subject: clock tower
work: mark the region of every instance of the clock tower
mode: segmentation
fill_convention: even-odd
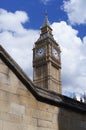
[[[39,39],[35,42],[35,45],[33,49],[33,81],[35,85],[42,88],[46,88],[47,89],[61,94],[62,93],[61,80],[61,58],[60,53],[61,53],[59,45],[54,39],[52,33],[52,28],[51,28],[48,20],[48,16],[46,14],[45,17],[44,23],[41,28],[41,31]]]

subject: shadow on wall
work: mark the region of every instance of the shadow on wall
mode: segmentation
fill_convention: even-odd
[[[61,108],[57,117],[57,119],[58,129],[56,130],[86,130],[86,112],[84,115],[81,111],[81,113],[77,111],[74,111],[72,108],[70,109],[65,108],[67,109],[63,108]]]
[[[58,120],[57,118],[58,122],[58,126],[59,124],[58,128],[60,128],[57,130],[74,130],[72,128],[72,124],[71,123],[73,122],[70,121],[70,117],[68,117],[68,116],[65,109],[61,108],[63,109],[60,109],[58,116]],[[71,111],[70,114],[71,116]]]

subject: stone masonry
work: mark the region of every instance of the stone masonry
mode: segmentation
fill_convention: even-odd
[[[72,100],[68,98],[65,102],[64,105],[60,105],[62,104],[62,98],[59,97],[61,96],[58,96],[60,100],[59,99],[57,103],[57,98],[54,98],[55,99],[53,102],[53,98],[54,97],[52,97],[49,99],[48,100],[48,96],[44,95],[45,98],[46,96],[46,100],[44,100],[42,91],[43,92],[48,93],[47,90],[42,90],[37,88],[37,91],[41,91],[37,99],[36,96],[37,95],[33,93],[25,86],[28,85],[23,83],[17,75],[13,72],[12,67],[9,67],[9,64],[1,57],[0,60],[0,130],[86,130],[86,111],[82,108],[85,108],[85,105],[82,103],[77,102],[79,101],[72,101]],[[64,107],[67,102],[69,102],[70,101],[69,107]],[[73,104],[71,108],[71,106],[70,104],[72,104],[75,103],[76,109],[74,109]],[[57,94],[55,93],[53,94],[57,96]],[[80,108],[78,107],[79,105],[80,107]],[[1,56],[1,52],[0,55]]]

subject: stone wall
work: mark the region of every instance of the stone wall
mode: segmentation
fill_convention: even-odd
[[[61,108],[51,105],[37,101],[35,97],[29,91],[9,68],[0,60],[0,130],[86,130],[86,116],[82,114],[78,113],[65,109]]]

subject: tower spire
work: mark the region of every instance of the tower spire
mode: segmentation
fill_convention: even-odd
[[[45,14],[45,18],[44,22],[43,27],[46,26],[50,26],[50,24],[48,18],[48,14],[46,10]]]
[[[48,18],[48,14],[46,10],[45,15],[45,17],[44,22],[41,28],[41,33],[42,35],[46,33],[50,34],[51,36],[52,34],[52,27],[51,29],[50,24]]]

